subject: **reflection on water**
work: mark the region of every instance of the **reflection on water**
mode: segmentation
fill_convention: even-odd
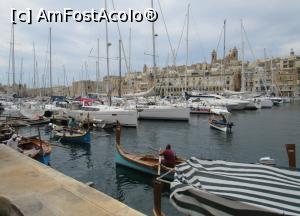
[[[233,112],[232,119],[235,125],[231,134],[226,134],[209,128],[207,123],[208,115],[192,115],[189,123],[183,122],[157,121],[140,121],[137,129],[131,128],[122,128],[121,142],[125,150],[130,152],[158,154],[160,148],[165,148],[166,144],[170,143],[178,156],[185,158],[193,156],[206,159],[217,159],[240,162],[257,162],[260,157],[267,156],[273,157],[278,165],[286,167],[288,163],[284,144],[289,143],[299,144],[300,136],[300,105],[296,104],[287,104],[269,109],[251,111]],[[52,161],[52,167],[82,182],[93,181],[97,189],[111,196],[148,215],[152,215],[153,202],[152,177],[120,166],[116,166],[114,161],[115,147],[115,136],[114,132],[109,133],[104,131],[93,131],[91,145],[62,144],[52,140],[50,141],[65,148],[53,146]],[[169,203],[168,190],[163,192],[162,205],[164,212],[168,215],[180,215]],[[19,131],[31,135],[37,135],[37,129],[33,127],[25,127]],[[50,139],[49,135],[41,133],[46,140]],[[300,153],[299,146],[296,150],[298,156]],[[300,166],[299,159],[296,166]]]
[[[136,171],[119,165],[116,165],[116,175],[117,195],[117,199],[121,201],[127,200],[126,199],[126,192],[134,189],[138,186],[142,184],[145,191],[152,190],[151,185],[152,187],[152,181],[153,181],[152,177],[147,175],[143,175],[142,173]]]

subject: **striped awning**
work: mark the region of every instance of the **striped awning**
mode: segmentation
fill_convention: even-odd
[[[171,184],[171,192],[170,199],[172,204],[180,211],[188,215],[251,215],[255,216],[264,215],[300,215],[300,173],[297,172],[259,164],[250,164],[220,161],[212,161],[202,160],[192,157],[190,160],[177,166],[174,180]]]

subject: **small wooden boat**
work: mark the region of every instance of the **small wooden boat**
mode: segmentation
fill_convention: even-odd
[[[127,152],[121,147],[120,140],[121,127],[119,123],[117,123],[116,130],[116,147],[115,160],[116,164],[124,166],[152,175],[158,175],[158,170],[160,165],[160,171],[162,175],[167,172],[171,171],[169,175],[166,176],[166,178],[171,179],[174,177],[174,169],[163,165],[163,164],[159,164],[159,156],[149,155],[140,155],[132,153]],[[177,158],[176,161],[176,165],[181,163],[185,161],[184,160]]]
[[[49,165],[50,157],[52,150],[51,145],[45,141],[40,139],[36,137],[32,138],[28,138],[22,137],[20,141],[19,142],[18,149],[24,154],[39,161],[40,162],[46,165]]]
[[[225,132],[229,131],[230,133],[232,128],[233,124],[234,125],[231,121],[230,123],[230,112],[219,109],[213,109],[211,110],[212,114],[209,119],[208,122],[211,128],[212,128]]]
[[[14,129],[11,127],[7,125],[3,125],[5,126],[0,126],[0,142],[10,139],[11,137],[14,133]]]
[[[4,122],[7,124],[12,126],[13,127],[21,127],[37,125],[41,125],[46,124],[50,122],[50,119],[42,118],[44,119],[31,119],[20,117],[18,118],[6,118],[8,119]]]
[[[54,137],[58,138],[61,142],[78,143],[90,143],[91,139],[91,135],[89,130],[73,130],[66,128],[61,129],[63,130],[55,130],[54,128],[53,133],[52,131]]]
[[[51,120],[46,118],[42,118],[40,119],[26,119],[24,120],[27,124],[32,126],[35,125],[39,125],[48,124],[50,121]]]

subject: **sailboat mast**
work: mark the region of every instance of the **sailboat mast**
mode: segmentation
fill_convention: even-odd
[[[131,30],[132,32],[131,27],[130,25],[129,34],[129,64],[128,62],[129,68],[129,72],[131,72]]]
[[[51,26],[49,30],[50,42],[50,53],[49,51],[50,59],[49,65],[50,77],[50,95],[53,96],[53,92],[52,79],[52,61],[51,57],[52,59],[52,53],[51,55],[52,50],[52,46],[51,41],[52,40],[51,35],[52,31],[51,33]]]
[[[108,41],[108,26],[107,19],[105,23],[106,37],[106,53],[107,67],[107,71],[108,87],[108,94],[109,102],[109,106],[111,106],[111,87],[110,78],[109,61],[109,49],[110,43]],[[107,12],[107,0],[105,0],[105,9]]]
[[[99,52],[100,52],[99,48],[100,50],[99,43],[99,37],[97,40],[97,56],[96,71],[96,83],[97,81],[96,86],[96,92],[98,95],[99,91],[99,84],[100,72],[99,74],[100,68],[100,64],[99,66],[100,59]]]
[[[122,55],[121,50],[122,42],[120,38],[119,43],[119,86],[118,93],[120,98],[121,96],[121,85],[122,81],[121,74],[121,68],[122,64],[121,53]]]
[[[23,57],[21,58],[20,73],[19,88],[19,94],[18,92],[19,96],[21,95],[22,96],[23,95],[22,86],[22,81],[23,67]]]
[[[33,61],[33,87],[35,90],[36,86],[36,60],[35,49],[35,45],[33,41],[33,58],[34,56]]]
[[[11,67],[12,53],[12,38],[13,24],[12,25],[11,31],[10,46],[9,59],[9,63],[7,75],[8,75],[7,78],[7,86],[10,86],[10,75]]]
[[[185,72],[185,91],[187,91],[187,69],[189,54],[188,56],[189,50],[189,41],[188,43],[189,37],[189,14],[190,4],[188,4],[187,13],[187,21],[186,36],[186,57]]]
[[[128,70],[129,75],[131,72],[131,35],[132,29],[131,31],[131,26],[130,24],[129,35],[129,55],[128,53],[129,57]],[[128,94],[131,88],[131,81],[129,81],[127,86],[128,90]]]
[[[273,69],[273,58],[271,55],[270,65],[271,79],[271,87],[272,85],[271,90],[273,93],[274,91],[274,84]]]
[[[152,39],[153,51],[152,49],[153,53],[152,52],[153,60],[153,69],[154,85],[154,89],[155,95],[154,100],[155,98],[155,104],[156,102],[156,54],[155,39],[156,34],[155,33],[155,29],[154,22],[152,22]],[[151,0],[151,8],[154,8],[153,0]]]
[[[13,81],[13,90],[15,90],[15,55],[14,42],[15,44],[14,37],[14,25],[12,25],[12,65]]]
[[[262,79],[263,83],[265,92],[268,93],[267,90],[266,82],[267,70],[267,59],[266,48],[264,48],[264,62],[265,60],[264,69],[264,75],[262,77],[263,81]]]
[[[243,29],[243,23],[241,19],[241,43],[242,59],[242,65],[241,80],[241,91],[245,91],[245,80],[244,65],[244,44]]]
[[[62,65],[63,69],[64,80],[63,85],[64,85],[62,89],[63,89],[63,95],[65,95],[66,97],[67,93],[66,88],[69,88],[67,87],[66,78],[66,71],[65,64]]]
[[[226,49],[226,18],[224,21],[224,34],[223,49],[223,69],[222,80],[223,86],[222,86],[224,89],[225,81],[224,83],[225,71],[225,67],[226,63],[225,59]]]

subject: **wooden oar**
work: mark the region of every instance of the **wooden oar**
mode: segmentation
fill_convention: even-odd
[[[147,148],[149,148],[151,150],[156,152],[161,150],[161,148],[157,149],[153,148],[148,146]]]
[[[161,154],[160,156],[161,147],[159,150],[159,157],[158,170],[158,176],[160,176],[161,170]]]

